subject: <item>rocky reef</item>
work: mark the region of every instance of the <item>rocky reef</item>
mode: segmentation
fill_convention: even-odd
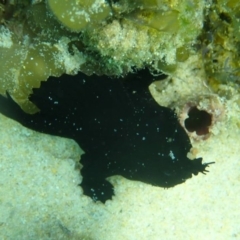
[[[206,14],[202,34],[198,37],[201,43],[202,57],[206,74],[206,79],[214,91],[220,94],[228,95],[224,90],[222,85],[228,84],[235,87],[239,85],[240,81],[240,23],[239,25],[240,17],[240,2],[235,0],[223,1],[225,0],[219,0],[212,3]]]
[[[81,71],[89,75],[95,73],[99,75],[122,76],[136,69],[148,67],[154,72],[162,71],[166,73],[172,73],[176,68],[178,63],[187,59],[192,50],[192,45],[202,29],[204,8],[204,1],[169,1],[165,0],[161,1],[153,0],[130,1],[126,0],[114,1],[97,0],[87,1],[71,1],[67,6],[64,2],[57,4],[56,0],[40,1],[9,1],[1,1],[0,16],[1,23],[0,30],[0,67],[1,71],[0,78],[1,85],[0,92],[4,94],[7,89],[25,111],[34,113],[37,109],[28,101],[27,97],[31,92],[33,87],[38,87],[40,82],[45,80],[50,76],[59,76],[64,73],[73,74]]]
[[[123,76],[138,69],[149,68],[153,74],[159,74],[163,72],[171,76],[175,74],[180,65],[191,56],[198,55],[199,65],[205,69],[207,82],[215,92],[222,91],[226,94],[221,86],[229,80],[234,84],[239,82],[239,12],[239,2],[234,0],[224,1],[191,1],[185,0],[181,1],[175,0],[91,0],[87,1],[81,0],[63,1],[45,0],[0,0],[0,93],[4,94],[7,90],[26,112],[33,113],[38,109],[27,99],[33,88],[39,87],[41,81],[47,80],[49,76],[59,76],[65,73],[75,75],[79,70],[88,75],[94,74],[113,76]]]

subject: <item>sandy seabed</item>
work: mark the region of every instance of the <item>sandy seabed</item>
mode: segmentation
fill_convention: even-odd
[[[240,200],[240,130],[239,126],[240,110],[236,103],[240,97],[235,95],[227,99],[222,99],[225,110],[225,116],[221,121],[216,123],[218,131],[213,131],[208,139],[203,141],[194,141],[193,145],[197,150],[197,155],[203,157],[204,162],[216,162],[208,167],[209,173],[196,176],[182,184],[170,189],[155,187],[140,182],[130,181],[119,176],[108,178],[115,186],[115,196],[105,204],[92,202],[90,198],[83,195],[82,190],[78,185],[81,181],[78,164],[81,152],[80,148],[74,141],[38,133],[27,129],[0,114],[0,235],[0,239],[25,239],[45,239],[128,240],[191,239],[198,240],[219,239],[240,239],[240,227],[239,222],[240,210],[239,206]]]

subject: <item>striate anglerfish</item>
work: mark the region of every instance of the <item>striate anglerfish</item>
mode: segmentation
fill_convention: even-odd
[[[152,80],[150,76],[142,76],[138,73],[124,79],[93,75],[89,76],[81,73],[74,76],[64,75],[58,78],[50,77],[46,82],[42,82],[40,88],[34,89],[29,98],[41,111],[32,115],[25,113],[14,101],[8,93],[6,97],[0,95],[0,112],[5,115],[19,122],[24,126],[40,132],[59,136],[74,139],[84,151],[80,161],[82,165],[81,174],[83,178],[80,184],[85,195],[89,196],[95,201],[104,202],[114,196],[114,187],[106,178],[115,175],[120,175],[128,179],[142,182],[161,187],[168,188],[184,182],[195,174],[207,172],[206,167],[211,163],[202,163],[202,158],[191,160],[186,157],[192,147],[189,138],[179,123],[176,115],[173,110],[158,105],[150,94],[148,87]]]

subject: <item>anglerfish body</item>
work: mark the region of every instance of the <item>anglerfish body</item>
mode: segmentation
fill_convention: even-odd
[[[82,168],[81,172],[83,179],[81,183],[84,193],[94,200],[99,200],[103,202],[111,198],[114,193],[114,188],[105,178],[115,175],[120,175],[128,179],[140,181],[164,188],[172,187],[185,181],[200,172],[204,173],[208,164],[203,164],[201,158],[190,160],[186,157],[191,147],[188,136],[180,125],[174,111],[158,105],[149,93],[148,86],[152,80],[135,76],[127,80],[113,79],[107,77],[89,76],[80,73],[75,76],[64,75],[59,78],[49,78],[47,82],[42,82],[40,89],[33,89],[33,93],[29,98],[41,111],[32,115],[23,112],[17,104],[10,98],[0,97],[0,112],[16,120],[27,127],[40,132],[59,136],[74,139],[85,152],[81,159]]]

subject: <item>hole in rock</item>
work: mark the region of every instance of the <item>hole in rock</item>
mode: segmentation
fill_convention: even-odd
[[[189,132],[193,132],[196,131],[196,134],[199,135],[205,135],[209,133],[209,128],[211,124],[212,120],[212,115],[207,112],[206,111],[197,109],[197,107],[193,107],[189,110],[188,115],[189,117],[184,121],[185,127]]]

